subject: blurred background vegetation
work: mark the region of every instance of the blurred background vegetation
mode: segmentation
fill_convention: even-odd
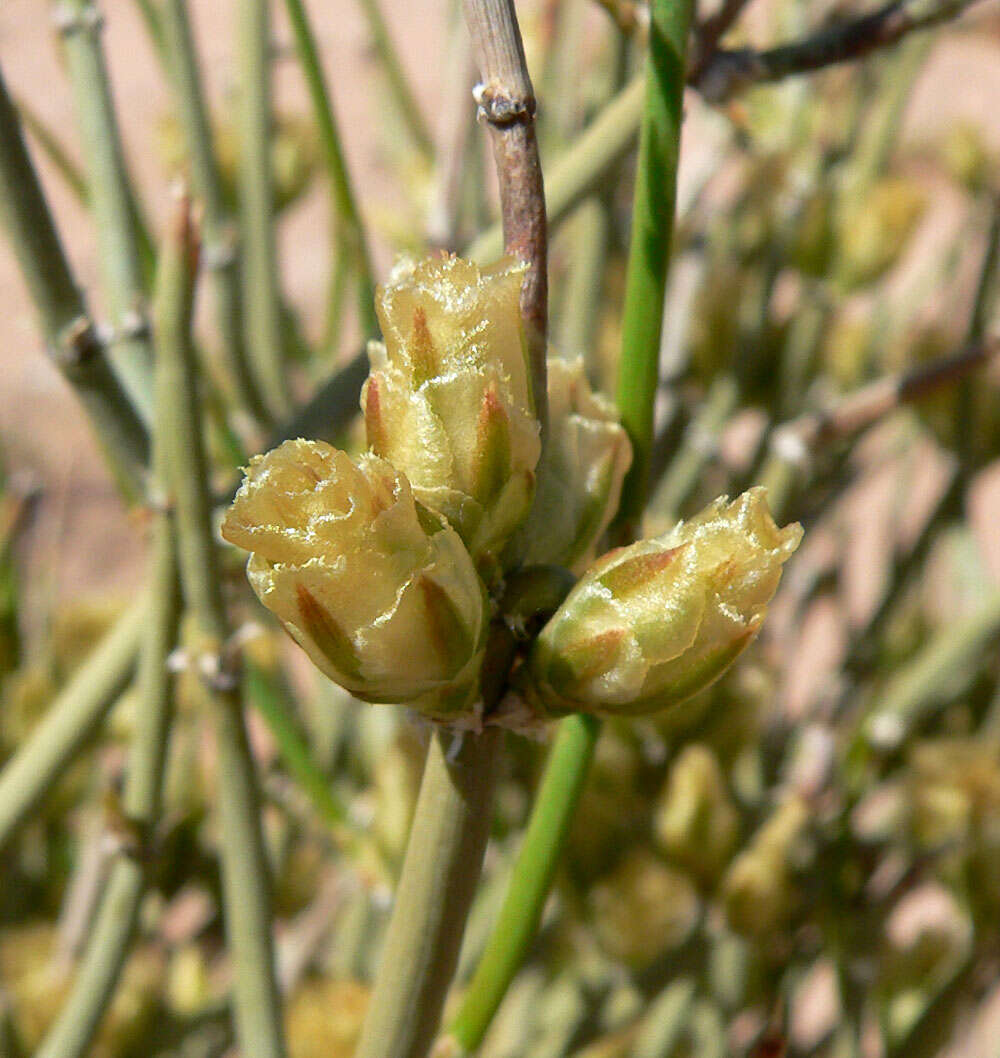
[[[605,725],[542,929],[482,1048],[483,1058],[671,1058],[682,1055],[995,1056],[1000,1013],[1000,389],[995,353],[1000,289],[1000,10],[989,2],[867,57],[804,76],[742,76],[748,53],[849,23],[869,9],[830,0],[754,0],[698,11],[706,74],[688,94],[673,267],[667,297],[650,530],[661,531],[721,493],[767,483],[778,521],[801,519],[807,530],[760,640],[726,677],[680,714]],[[130,680],[147,513],[121,506],[63,386],[46,360],[14,261],[0,261],[4,389],[0,399],[0,764],[15,759],[47,714],[104,675],[88,736],[29,812],[0,830],[0,1056],[31,1055],[66,999],[115,855],[132,839],[119,792],[140,699]],[[322,434],[358,448],[356,356],[371,328],[370,287],[398,253],[444,247],[497,254],[493,168],[470,101],[473,72],[460,16],[447,2],[400,4],[338,1],[309,7],[346,151],[345,175],[307,92],[293,4],[275,3],[270,62],[278,92],[266,142],[282,264],[278,330],[293,380],[287,407],[270,407],[236,371],[207,289],[198,308],[214,490],[224,498],[247,455],[282,433]],[[248,654],[247,701],[275,886],[279,967],[292,1058],[349,1056],[355,1043],[418,788],[425,730],[396,710],[358,705],[306,666],[246,591],[240,554],[225,552],[226,587]],[[539,131],[554,223],[550,253],[552,342],[610,390],[618,348],[638,109],[627,95],[642,56],[644,6],[625,0],[533,0],[520,10],[539,107]],[[138,937],[92,1055],[221,1055],[231,1048],[213,790],[216,760],[193,679],[179,660],[161,820],[143,841],[152,851]],[[43,5],[15,0],[0,11],[0,60],[70,253],[100,319],[118,312],[96,278],[92,190],[57,37]],[[107,2],[106,51],[138,190],[132,203],[143,291],[171,178],[197,178],[155,0]],[[233,48],[235,11],[190,3],[211,100],[219,182],[212,252],[225,254],[226,222],[241,211],[240,77]],[[483,885],[467,931],[456,995],[474,967],[502,898],[546,747],[510,736]],[[604,116],[617,145],[579,139]],[[731,65],[711,57],[714,15]],[[286,410],[312,400],[297,425]]]

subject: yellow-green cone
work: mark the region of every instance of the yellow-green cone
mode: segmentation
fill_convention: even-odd
[[[431,716],[446,716],[468,708],[475,695],[488,621],[484,590],[463,543],[444,520],[415,501],[406,477],[377,456],[363,455],[357,463],[325,442],[290,441],[251,462],[246,478],[223,524],[224,538],[251,552],[247,575],[255,592],[326,675],[364,701],[408,703]]]
[[[373,369],[361,397],[371,450],[408,475],[418,501],[446,516],[477,561],[497,554],[526,516],[531,504],[540,449],[539,427],[535,413],[518,299],[526,266],[508,257],[486,269],[452,255],[399,264],[388,284],[378,290],[376,306],[385,341],[368,346]]]
[[[772,519],[762,488],[753,488],[731,503],[722,497],[662,537],[618,549],[604,556],[584,575],[543,630],[531,652],[528,693],[543,710],[554,715],[576,711],[608,715],[645,715],[663,710],[701,690],[719,676],[756,636],[779,582],[782,565],[797,547],[803,531],[796,523],[779,530]]]

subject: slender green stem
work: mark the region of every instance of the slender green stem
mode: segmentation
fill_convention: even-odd
[[[162,506],[155,516],[152,533],[150,608],[143,626],[138,679],[139,699],[122,803],[124,818],[129,834],[112,869],[91,934],[70,995],[36,1053],[36,1058],[82,1058],[88,1051],[119,980],[136,926],[142,897],[146,884],[146,865],[152,850],[153,829],[158,820],[172,700],[172,680],[166,663],[177,637],[180,601],[172,514]],[[156,427],[154,462],[155,487],[165,479],[162,439],[165,425],[161,415]],[[177,275],[178,270],[161,269],[158,298],[170,309],[172,292],[165,288]]]
[[[123,616],[51,704],[44,718],[34,729],[25,743],[0,771],[0,851],[61,776],[66,766],[93,732],[129,682],[134,666],[142,628],[149,610],[145,597]]]
[[[431,741],[407,851],[365,1026],[355,1058],[424,1058],[438,1028],[442,1007],[456,964],[465,921],[476,888],[492,818],[492,800],[502,742],[498,729],[488,729],[481,735],[466,734],[456,755],[449,760],[449,733],[436,730]]]
[[[261,829],[259,798],[252,757],[243,720],[239,677],[228,646],[229,630],[218,573],[197,389],[196,361],[190,338],[191,303],[193,299],[193,268],[189,268],[185,310],[165,313],[157,334],[157,397],[169,426],[165,431],[166,450],[177,517],[180,567],[185,602],[193,621],[192,661],[204,678],[205,693],[214,727],[218,760],[218,829],[221,851],[225,923],[233,966],[233,987],[236,1033],[241,1053],[248,1058],[284,1058],[284,1048],[271,927],[269,867]],[[168,242],[169,252],[185,265],[191,265],[194,241],[188,204],[183,202],[175,222],[177,230]]]
[[[684,976],[672,981],[660,994],[653,999],[644,1018],[632,1051],[632,1058],[658,1058],[671,1053],[678,1043],[688,1021],[697,993],[696,981],[691,977]]]
[[[545,185],[546,211],[550,227],[554,227],[584,198],[595,189],[608,172],[632,147],[638,135],[643,106],[645,80],[641,75],[628,84],[600,113],[566,151],[547,170]],[[503,251],[503,235],[500,223],[483,231],[465,251],[466,257],[485,262],[495,260]]]
[[[595,195],[581,203],[571,220],[573,248],[565,284],[565,290],[554,343],[561,354],[571,358],[582,354],[589,368],[593,366],[597,335],[597,325],[601,310],[605,267],[611,232],[610,202],[603,196]]]
[[[417,148],[428,162],[434,157],[434,144],[425,120],[404,72],[383,17],[377,0],[358,0],[367,21],[372,37],[374,48],[386,77],[395,104]]]
[[[142,497],[149,449],[148,433],[129,397],[111,369],[65,255],[39,181],[27,151],[16,112],[0,76],[0,216],[35,305],[52,359],[79,395],[117,481],[126,497],[134,502]]]
[[[25,100],[19,98],[15,102],[16,109],[24,127],[69,189],[78,203],[89,209],[90,196],[86,178],[81,169],[70,155],[55,133]]]
[[[259,391],[271,415],[280,416],[288,411],[290,403],[284,360],[285,347],[283,315],[277,277],[277,249],[273,213],[273,187],[270,146],[270,38],[267,0],[242,0],[238,6],[237,29],[239,81],[238,98],[240,215],[244,256],[243,265],[245,336]]]
[[[448,1035],[464,1052],[472,1052],[479,1046],[510,984],[520,967],[538,927],[554,874],[588,771],[600,726],[597,718],[576,714],[561,722],[536,799],[535,805],[498,919],[457,1014],[448,1029]]]
[[[625,482],[617,526],[618,536],[630,536],[639,524],[646,501],[649,460],[652,443],[654,399],[658,382],[659,353],[664,297],[671,248],[681,128],[686,48],[692,16],[692,0],[655,0],[651,5],[650,50],[647,65],[647,85],[636,178],[619,369],[617,400],[621,417],[633,443],[633,463]]]
[[[152,415],[152,350],[145,302],[146,282],[137,210],[126,166],[103,53],[99,38],[103,19],[92,0],[63,0],[54,7],[62,33],[69,74],[72,86],[98,238],[98,248],[104,288],[113,328],[110,354],[128,392],[148,422]]]
[[[713,382],[701,408],[686,429],[683,439],[655,490],[650,506],[665,523],[679,519],[683,505],[697,487],[702,471],[711,458],[724,427],[736,410],[739,399],[739,388],[732,375],[724,375]]]
[[[1000,635],[1000,593],[994,593],[975,612],[951,622],[934,637],[914,660],[897,672],[880,693],[875,707],[868,715],[864,724],[865,737],[875,746],[895,749],[937,707],[947,699],[947,692],[956,678],[968,673],[987,646]]]
[[[291,704],[278,685],[277,681],[256,664],[249,662],[245,665],[244,675],[247,698],[264,719],[274,738],[282,759],[290,774],[296,779],[326,823],[334,827],[337,833],[341,833],[347,821],[347,810],[331,790],[329,782],[313,758],[308,746],[295,725],[290,714]]]
[[[248,359],[243,329],[243,294],[236,225],[227,204],[214,149],[212,129],[205,101],[195,44],[188,15],[187,0],[165,0],[161,10],[161,30],[190,161],[193,189],[202,203],[203,257],[213,273],[218,330],[239,401],[257,419],[266,417],[265,407],[256,386]]]
[[[161,63],[166,69],[168,65],[167,58],[167,50],[162,14],[154,0],[134,0],[139,12],[153,49]]]
[[[313,397],[275,431],[269,440],[269,447],[273,447],[285,440],[300,437],[325,440],[332,442],[338,439],[357,414],[361,389],[370,368],[366,350],[362,350],[318,388]]]
[[[320,59],[302,0],[284,0],[295,38],[297,50],[317,123],[331,186],[333,203],[338,219],[338,235],[346,244],[357,278],[359,320],[364,338],[373,337],[380,333],[374,310],[374,283],[372,266],[363,225],[347,169],[338,126],[331,106]]]

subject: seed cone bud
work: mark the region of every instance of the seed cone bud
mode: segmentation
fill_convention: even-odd
[[[663,536],[609,552],[584,575],[543,630],[531,652],[528,694],[549,714],[579,711],[608,715],[644,715],[662,710],[700,691],[720,675],[756,636],[780,579],[782,565],[797,547],[802,531],[798,523],[779,529],[772,519],[762,488],[753,488],[731,503],[722,497]]]
[[[520,559],[526,565],[558,565],[581,572],[593,557],[594,549],[618,508],[622,483],[632,459],[631,445],[612,402],[591,390],[581,358],[570,361],[553,356],[548,363],[549,438],[544,459],[539,467],[537,493],[532,511],[519,536]]]
[[[534,492],[535,468],[540,452],[539,426],[535,416],[519,300],[525,266],[509,257],[486,269],[456,257],[432,257],[415,264],[407,261],[396,268],[389,283],[378,290],[376,307],[386,344],[370,343],[372,370],[362,396],[369,445],[374,453],[388,460],[408,476],[418,501],[447,517],[477,560],[497,554],[528,513]]]
[[[443,519],[414,500],[407,478],[377,456],[364,455],[356,464],[344,453],[323,442],[295,440],[253,460],[221,531],[227,540],[251,552],[247,575],[255,592],[324,673],[359,698],[374,702],[406,702],[431,716],[446,716],[467,708],[475,692],[487,624],[485,593],[464,545]]]
[[[711,749],[701,744],[691,744],[684,749],[674,763],[654,816],[654,831],[659,843],[668,854],[704,883],[714,882],[734,848],[739,836],[739,815],[727,788],[726,780],[718,761]]]

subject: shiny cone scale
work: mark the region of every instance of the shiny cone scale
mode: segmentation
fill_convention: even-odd
[[[780,529],[774,524],[762,488],[753,488],[731,503],[722,497],[663,536],[609,552],[587,571],[543,630],[531,653],[527,692],[537,705],[552,716],[575,711],[606,715],[637,716],[661,711],[703,689],[720,675],[756,636],[780,579],[782,565],[796,548],[803,532],[797,523]]]
[[[378,290],[376,308],[386,344],[369,344],[372,370],[361,398],[370,449],[406,474],[419,501],[447,518],[482,569],[484,558],[495,557],[529,512],[535,488],[535,471],[540,452],[540,430],[535,414],[519,301],[525,266],[509,257],[486,269],[451,255],[398,264],[389,282]]]
[[[376,455],[363,455],[357,462],[325,442],[289,441],[254,461],[221,530],[227,540],[251,552],[247,574],[254,591],[325,674],[364,701],[406,703],[427,715],[444,717],[468,710],[475,699],[487,625],[486,601],[482,584],[459,537],[442,518],[416,502],[406,477]]]

